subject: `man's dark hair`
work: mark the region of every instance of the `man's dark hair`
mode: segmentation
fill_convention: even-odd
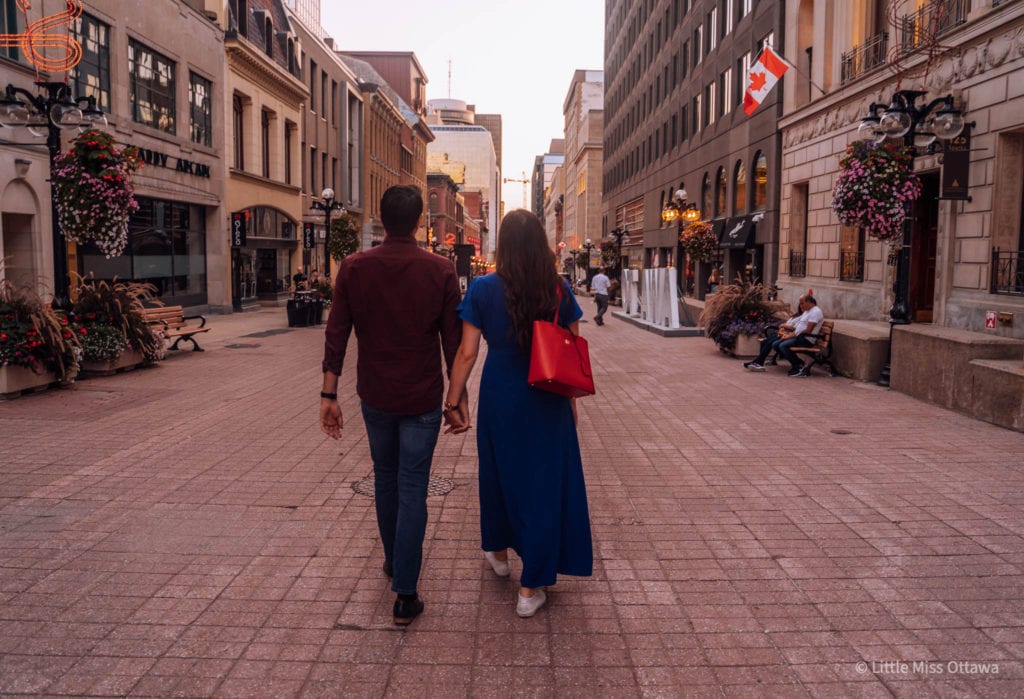
[[[389,188],[385,191],[381,199],[381,221],[388,235],[399,236],[412,236],[418,227],[423,208],[423,202],[421,194],[418,188],[408,185],[397,185]]]
[[[816,299],[811,295],[808,294],[803,297],[805,301],[810,303],[813,305],[817,305]]]

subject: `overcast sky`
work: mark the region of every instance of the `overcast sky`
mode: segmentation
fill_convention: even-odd
[[[475,105],[479,113],[500,113],[503,117],[503,177],[530,179],[535,156],[546,152],[551,139],[563,137],[562,107],[574,69],[602,70],[604,3],[597,0],[443,0],[431,3],[407,0],[356,2],[325,1],[322,5],[322,24],[329,35],[334,37],[343,50],[414,51],[428,77],[427,99],[452,97]],[[523,206],[523,189],[520,183],[505,183],[502,191],[507,210]],[[451,92],[449,96],[448,64],[451,59]]]

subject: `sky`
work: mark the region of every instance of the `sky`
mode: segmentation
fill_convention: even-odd
[[[478,113],[497,113],[503,116],[502,177],[530,180],[535,157],[546,152],[552,138],[563,138],[564,122],[561,110],[575,69],[603,70],[604,2],[587,0],[441,0],[434,3],[408,0],[358,2],[323,0],[321,24],[342,50],[414,51],[427,76],[427,99],[452,98],[475,104]],[[502,185],[506,211],[523,206],[523,184],[512,182]],[[451,63],[451,89],[449,93],[449,59]]]

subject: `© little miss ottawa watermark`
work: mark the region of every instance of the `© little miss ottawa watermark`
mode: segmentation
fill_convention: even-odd
[[[946,662],[932,661],[877,661],[873,660],[868,662],[862,661],[855,664],[856,673],[864,674],[869,672],[876,675],[949,675],[972,676],[999,675],[999,663],[968,661],[950,661]]]

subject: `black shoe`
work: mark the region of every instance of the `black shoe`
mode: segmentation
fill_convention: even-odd
[[[787,375],[791,377],[800,375],[803,370],[803,365],[798,365],[800,366],[795,366],[788,371]]]
[[[393,624],[401,626],[408,626],[424,609],[424,603],[415,594],[410,596],[400,595],[396,598],[393,609]]]
[[[385,561],[383,565],[382,569],[385,575],[389,578],[393,578],[393,566],[391,562]]]
[[[777,359],[773,356],[774,357],[769,357],[764,363],[765,366],[776,366],[777,364]]]

